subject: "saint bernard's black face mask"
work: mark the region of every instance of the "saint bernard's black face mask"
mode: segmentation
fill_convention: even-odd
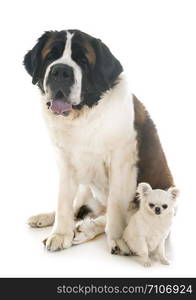
[[[37,43],[32,50],[27,53],[24,58],[24,64],[27,71],[32,77],[32,83],[37,84],[41,91],[45,95],[47,106],[54,113],[67,116],[72,109],[80,109],[84,104],[90,107],[98,102],[102,94],[109,89],[114,86],[120,73],[123,71],[121,64],[112,54],[106,45],[99,40],[77,30],[68,30],[66,31],[50,31],[46,32],[39,38]]]

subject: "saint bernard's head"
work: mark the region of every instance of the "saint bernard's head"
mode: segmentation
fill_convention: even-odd
[[[45,96],[46,104],[51,112],[57,114],[67,116],[72,109],[80,109],[84,104],[90,107],[98,102],[102,94],[114,86],[117,81],[119,75],[123,70],[121,64],[112,54],[106,45],[102,41],[82,32],[78,30],[68,30],[66,31],[49,31],[44,33],[38,40],[37,45],[25,55],[24,64],[27,71],[32,77],[32,83],[37,84],[41,91]]]

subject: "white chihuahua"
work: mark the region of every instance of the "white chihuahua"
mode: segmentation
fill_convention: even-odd
[[[138,186],[137,191],[140,202],[140,207],[138,211],[131,217],[127,227],[124,232],[123,237],[130,249],[133,254],[137,255],[141,263],[146,267],[151,266],[150,254],[155,254],[160,262],[167,265],[170,264],[165,255],[165,241],[170,231],[171,226],[173,217],[175,212],[176,200],[179,194],[179,190],[175,187],[171,187],[166,191],[158,189],[153,190],[149,184],[145,183],[140,183]]]

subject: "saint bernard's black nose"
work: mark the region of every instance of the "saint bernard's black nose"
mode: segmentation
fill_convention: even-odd
[[[50,72],[50,76],[51,80],[55,81],[59,83],[65,83],[65,82],[70,84],[72,83],[74,78],[73,69],[72,67],[65,64],[56,64],[52,66]]]

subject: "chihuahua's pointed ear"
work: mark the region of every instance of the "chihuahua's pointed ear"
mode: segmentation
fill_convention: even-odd
[[[33,50],[28,51],[24,58],[24,59],[23,63],[27,71],[32,77],[32,83],[35,84],[38,82],[41,69],[42,62],[41,55],[41,51],[43,48],[46,42],[50,36],[51,32],[45,32],[38,40],[36,45],[31,49]]]
[[[148,193],[152,190],[151,186],[147,183],[140,183],[137,188],[137,194],[138,192],[141,196],[145,196],[149,194]]]
[[[168,191],[174,200],[176,200],[177,196],[178,198],[180,194],[180,190],[178,188],[174,187],[170,187],[168,190]]]

